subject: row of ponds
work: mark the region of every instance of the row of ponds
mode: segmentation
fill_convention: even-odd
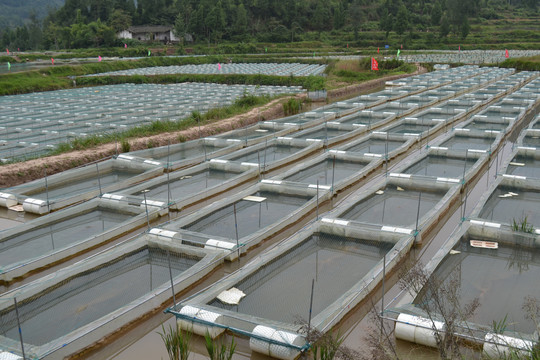
[[[299,318],[323,332],[328,332],[379,287],[386,272],[396,271],[411,248],[426,245],[454,207],[467,202],[467,192],[498,153],[512,130],[534,115],[539,101],[540,80],[537,72],[515,72],[511,69],[465,66],[411,77],[388,83],[385,90],[324,106],[312,111],[184,143],[121,154],[113,158],[0,191],[4,231],[0,231],[0,355],[21,359],[23,348],[27,358],[61,358],[99,345],[104,339],[165,306],[182,328],[216,337],[227,331],[249,339],[250,351],[290,360],[309,348]],[[497,180],[427,266],[426,272],[444,280],[459,272],[462,298],[482,297],[482,307],[470,324],[475,330],[473,338],[498,351],[518,342],[524,352],[537,340],[536,330],[519,316],[523,296],[540,297],[534,283],[540,216],[536,210],[539,191],[539,121],[538,117],[519,135],[508,161],[497,163]],[[389,304],[384,313],[397,323],[395,336],[430,346],[433,342],[433,328],[424,318],[431,294],[423,290],[409,301]],[[510,327],[500,336],[488,330],[493,314],[508,313]],[[207,280],[230,264],[240,264],[237,270],[214,281]],[[528,222],[528,233],[515,233],[512,224]],[[292,235],[281,240],[277,235],[296,227]],[[186,296],[198,283],[207,285]]]

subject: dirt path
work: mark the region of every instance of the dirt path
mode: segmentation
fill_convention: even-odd
[[[71,152],[28,161],[0,166],[0,188],[6,188],[44,177],[45,172],[50,175],[118,154],[121,150],[120,144],[109,143],[90,149]],[[254,124],[261,120],[269,120],[284,117],[282,104],[289,99],[287,98],[273,101],[261,107],[253,109],[247,113],[201,126],[200,133],[198,128],[193,128],[181,131],[133,139],[129,140],[131,151],[145,149],[150,146],[155,147],[178,143],[181,139],[185,141],[207,136]],[[330,101],[335,98],[341,98],[362,93],[383,85],[385,82],[426,72],[424,68],[417,65],[418,69],[414,74],[397,75],[380,78],[334,90],[328,91],[328,97]],[[307,94],[300,94],[295,98],[303,98]]]

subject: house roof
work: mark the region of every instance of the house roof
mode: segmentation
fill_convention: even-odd
[[[154,33],[167,32],[172,30],[172,26],[154,25],[145,25],[141,26],[132,26],[127,29],[127,31],[128,31],[135,34],[142,33],[144,34],[149,33]]]

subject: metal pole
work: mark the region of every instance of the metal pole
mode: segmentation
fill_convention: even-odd
[[[312,308],[314,293],[314,287],[315,279],[312,279],[312,284],[310,300],[309,316],[308,321],[308,337],[311,330],[311,324],[312,312]]]
[[[170,173],[169,169],[170,153],[170,140],[168,141],[167,152],[167,169],[166,167],[167,173],[167,205],[169,208],[170,204],[171,197],[170,188]]]
[[[259,170],[259,180],[263,179],[262,178],[261,162],[260,159],[260,150],[257,150],[257,154]]]
[[[332,177],[332,194],[334,191],[334,185],[335,173],[335,169],[336,157],[334,154],[333,160]]]
[[[316,218],[318,221],[319,213],[319,196],[318,198],[319,192],[319,181],[317,178],[316,191],[316,198],[317,202],[316,209]]]
[[[45,180],[46,193],[46,197],[48,212],[50,212],[49,194],[48,191],[48,184],[46,168],[44,168]]]
[[[22,333],[19,316],[18,304],[15,296],[14,298],[14,304],[16,313],[18,328],[20,341],[21,343],[21,347],[23,359],[25,359],[25,354],[23,338]]]
[[[176,306],[175,294],[174,287],[172,272],[170,257],[170,253],[168,249],[167,251],[167,257],[169,269],[170,279],[172,292],[173,302],[173,307],[175,311],[177,311]]]
[[[418,231],[419,216],[420,212],[421,200],[421,196],[422,192],[419,192],[418,204],[417,211],[416,221],[415,232],[416,232],[415,237],[416,238]]]
[[[146,192],[149,190],[144,190],[141,192],[143,192],[145,207],[147,222],[148,229],[150,228],[149,215],[147,201],[146,196]]]
[[[468,158],[468,149],[466,149],[465,159],[463,173],[463,184],[465,184],[465,177],[466,169]]]
[[[383,321],[384,305],[385,285],[385,280],[386,260],[386,252],[383,257],[383,269],[382,288],[381,308],[381,332],[382,334],[384,324]]]
[[[240,256],[239,239],[238,231],[237,216],[236,207],[236,203],[233,203],[233,208],[235,223],[235,227],[236,239],[237,247],[238,261],[240,260]]]
[[[100,179],[100,175],[98,163],[96,163],[97,176],[98,184],[99,188],[100,196],[102,195],[102,189]]]

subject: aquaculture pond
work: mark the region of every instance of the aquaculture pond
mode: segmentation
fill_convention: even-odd
[[[286,217],[309,201],[312,197],[282,194],[271,192],[262,191],[252,194],[256,201],[249,199],[244,199],[228,205],[210,214],[183,228],[188,230],[216,236],[224,237],[232,239],[236,239],[235,218],[237,222],[238,237],[241,238],[249,235]]]
[[[342,160],[335,160],[330,158],[322,161],[314,165],[308,167],[296,173],[285,178],[284,180],[313,184],[319,183],[319,185],[331,185],[345,179],[354,174],[362,170],[367,164]]]
[[[246,293],[246,297],[242,299],[238,305],[228,305],[215,298],[209,305],[240,313],[292,324],[296,318],[309,319],[311,279],[315,279],[312,316],[316,316],[359,281],[375,266],[392,247],[392,243],[376,242],[321,233],[312,235],[299,245],[277,259],[267,264],[234,286]],[[279,296],[279,301],[274,300]]]
[[[160,286],[169,282],[170,278],[167,255],[165,251],[157,248],[145,247],[134,252],[126,254],[98,268],[76,274],[68,280],[59,285],[48,289],[31,298],[19,302],[19,314],[24,335],[24,342],[34,345],[42,345],[62,337],[75,330],[114,311],[146,294]],[[0,335],[19,341],[19,334],[13,307],[2,311],[0,316],[7,321],[0,321]],[[173,277],[180,274],[195,264],[199,260],[170,252],[170,260]]]
[[[390,185],[355,204],[339,216],[340,218],[367,223],[414,228],[416,223],[418,205],[420,201],[419,220],[429,211],[442,199],[445,194],[443,191],[420,191],[413,188],[411,189],[398,186]]]

